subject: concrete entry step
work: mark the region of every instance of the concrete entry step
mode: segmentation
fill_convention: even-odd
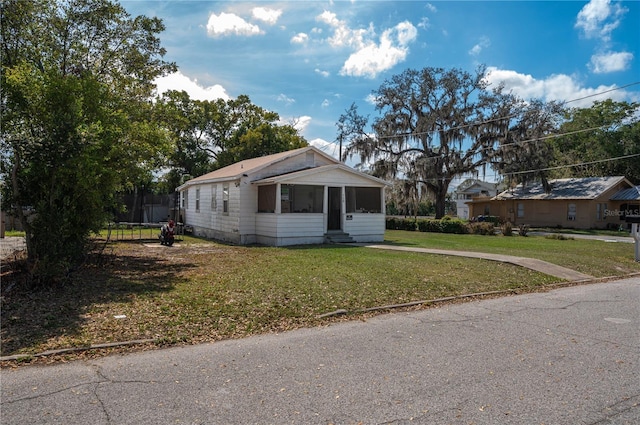
[[[353,238],[347,233],[340,231],[330,231],[325,234],[325,243],[354,243]]]

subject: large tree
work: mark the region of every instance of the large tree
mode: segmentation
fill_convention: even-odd
[[[182,175],[197,176],[207,172],[242,160],[271,154],[306,146],[307,142],[292,125],[283,125],[279,123],[279,115],[252,103],[248,96],[242,95],[234,99],[226,100],[203,101],[191,99],[186,92],[171,91],[164,94],[157,104],[158,120],[171,136],[176,149],[169,159],[169,164],[172,169],[168,177],[174,187],[178,184]]]
[[[116,192],[157,166],[155,161],[163,147],[164,135],[149,121],[154,78],[175,69],[175,65],[162,60],[164,52],[156,35],[164,29],[160,19],[144,17],[133,18],[119,5],[108,0],[6,0],[2,6],[2,177],[4,184],[3,208],[10,205],[25,229],[29,267],[35,281],[47,284],[66,276],[85,256],[91,232],[98,230],[114,206]]]
[[[338,125],[338,139],[347,145],[343,158],[357,153],[363,161],[373,162],[372,171],[375,175],[385,178],[400,178],[432,194],[436,205],[436,217],[442,217],[446,210],[446,196],[451,181],[456,177],[475,172],[484,165],[500,139],[504,138],[513,122],[515,114],[525,104],[509,94],[504,94],[500,86],[489,90],[484,67],[478,68],[474,74],[462,70],[427,67],[421,70],[410,69],[384,82],[373,94],[380,116],[373,121],[371,134],[367,129],[368,119],[359,115],[355,104],[341,116]]]
[[[596,101],[590,108],[574,108],[566,112],[565,121],[561,128],[561,133],[566,135],[553,140],[552,146],[555,152],[553,165],[558,168],[553,171],[554,177],[582,177],[620,175],[625,176],[636,184],[640,184],[640,103],[618,102],[610,100]]]
[[[543,102],[535,99],[528,102],[518,101],[515,105],[508,130],[498,137],[496,146],[485,149],[484,155],[489,163],[506,181],[508,185],[512,186],[520,183],[524,185],[530,182],[539,181],[548,192],[551,188],[548,181],[550,174],[549,168],[553,161],[554,154],[552,143],[558,132],[562,119],[564,110],[561,103],[553,102]]]

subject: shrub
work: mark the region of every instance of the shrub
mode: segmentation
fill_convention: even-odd
[[[506,236],[512,236],[513,232],[513,227],[512,223],[507,221],[501,225],[501,230],[503,235]]]
[[[495,227],[493,223],[489,222],[476,222],[474,223],[469,223],[468,225],[469,233],[480,235],[495,235]]]
[[[441,220],[440,223],[443,233],[464,234],[469,233],[468,226],[467,228],[467,223],[461,220],[457,219],[452,219],[447,216]]]
[[[393,230],[397,230],[416,231],[416,219],[411,218],[386,217],[386,229]]]
[[[393,230],[402,230],[413,231],[417,230],[421,232],[443,233],[464,234],[470,233],[470,229],[465,221],[458,219],[454,219],[447,216],[439,220],[435,219],[418,219],[418,220],[406,218],[388,217],[386,220],[386,229]],[[480,223],[478,224],[490,225],[492,230],[494,226],[490,223]]]
[[[430,232],[441,233],[442,231],[439,220],[431,219],[420,219],[417,223],[417,227],[420,232]]]
[[[387,217],[385,223],[385,225],[386,229],[391,230],[398,230],[399,223],[399,219],[394,217]]]
[[[519,227],[518,233],[521,237],[522,236],[526,237],[529,230],[529,225],[524,224],[520,224]]]

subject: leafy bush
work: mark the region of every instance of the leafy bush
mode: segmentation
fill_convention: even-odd
[[[444,218],[439,220],[433,219],[424,219],[418,220],[417,225],[419,231],[424,232],[445,233],[464,234],[469,233],[466,222],[457,219],[453,219],[450,217],[442,217]]]
[[[416,231],[416,219],[411,218],[386,217],[386,229],[393,230],[397,230]]]
[[[487,235],[491,236],[495,235],[495,227],[493,223],[489,222],[476,222],[474,223],[469,223],[468,228],[470,233],[478,235]]]
[[[529,225],[524,224],[520,224],[519,227],[518,233],[521,237],[522,236],[526,237],[529,230]]]
[[[506,236],[512,236],[513,232],[513,226],[511,222],[507,221],[501,225],[501,230],[503,235]]]
[[[442,232],[439,220],[431,219],[422,219],[417,221],[417,227],[420,232],[429,232],[440,233]]]
[[[448,220],[446,216],[441,220],[442,232],[444,233],[465,234],[469,233],[467,223],[461,220],[448,218]]]

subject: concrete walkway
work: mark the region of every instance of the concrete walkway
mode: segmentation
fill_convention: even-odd
[[[498,254],[494,254],[477,252],[434,249],[387,245],[365,244],[356,244],[362,246],[369,248],[390,250],[408,252],[418,252],[432,254],[455,256],[483,259],[513,264],[566,280],[573,281],[581,281],[594,279],[595,277],[537,259]]]
[[[580,239],[597,240],[605,242],[628,243],[635,244],[635,240],[630,236],[628,232],[620,232],[620,236],[598,235],[577,234],[569,233],[560,233],[542,232],[534,231],[527,234],[534,236],[543,236],[554,235],[563,236],[567,238]]]

